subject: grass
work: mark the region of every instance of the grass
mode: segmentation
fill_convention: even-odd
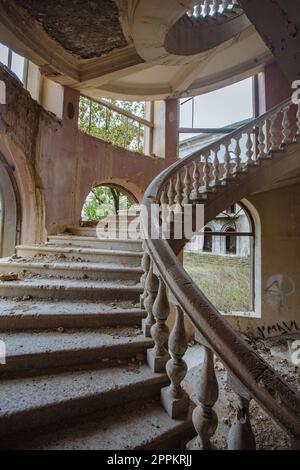
[[[233,263],[232,258],[226,262],[226,258],[220,263],[213,263],[207,260],[207,256],[203,256],[197,253],[184,253],[184,267],[194,281],[213,304],[220,310],[225,312],[236,311],[248,312],[252,310],[251,275],[251,266],[250,259],[244,264]]]

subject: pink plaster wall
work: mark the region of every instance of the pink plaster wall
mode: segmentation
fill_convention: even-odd
[[[79,223],[82,207],[86,197],[93,186],[106,182],[113,182],[127,189],[141,202],[145,190],[154,177],[177,158],[177,131],[178,117],[176,113],[177,105],[173,99],[167,106],[169,119],[166,124],[166,134],[168,153],[166,159],[153,158],[118,148],[99,139],[93,138],[77,130],[78,114],[79,92],[66,87],[64,95],[63,118],[61,122],[34,102],[17,81],[8,75],[6,71],[0,68],[0,78],[8,83],[9,105],[0,107],[0,140],[10,139],[16,148],[13,151],[16,169],[16,178],[24,186],[21,176],[24,172],[24,167],[28,167],[33,180],[31,192],[41,191],[44,230],[40,234],[40,241],[50,234],[62,232],[67,227]],[[23,212],[32,211],[23,190],[22,203]],[[69,102],[73,104],[76,115],[70,120],[67,111]],[[10,158],[2,144],[4,157]],[[25,233],[22,239],[28,241],[28,237]],[[25,232],[27,233],[29,229],[27,224]],[[36,238],[32,242],[37,242]]]

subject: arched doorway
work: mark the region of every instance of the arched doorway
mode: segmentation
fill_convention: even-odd
[[[16,186],[12,175],[10,169],[6,163],[3,156],[0,153],[0,256],[1,258],[13,255],[15,251],[15,247],[18,242],[18,200]]]
[[[106,183],[93,187],[86,199],[82,208],[81,219],[82,224],[87,225],[97,223],[104,218],[111,215],[117,215],[120,211],[129,210],[133,204],[137,204],[136,198],[126,189],[118,185],[110,183]]]
[[[210,253],[212,252],[212,237],[210,234],[212,231],[209,227],[205,227],[204,232],[204,239],[203,248],[203,252]]]
[[[229,227],[226,231],[226,232],[228,235],[226,237],[226,254],[236,255],[237,253],[237,239],[235,235],[229,235],[236,232],[235,228],[231,227]]]

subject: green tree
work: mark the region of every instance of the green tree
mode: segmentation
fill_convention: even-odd
[[[83,131],[91,135],[102,139],[114,145],[134,151],[140,152],[144,152],[144,127],[132,119],[127,118],[127,117],[109,109],[92,100],[82,97],[80,101],[79,120],[79,128]],[[145,102],[134,102],[114,100],[109,100],[108,102],[141,117],[145,117]]]
[[[116,188],[103,186],[100,186],[93,189],[89,194],[87,198],[83,207],[82,216],[82,221],[98,221],[110,215],[117,214],[121,210],[128,209],[131,207],[132,203],[127,196],[121,193],[121,191]]]

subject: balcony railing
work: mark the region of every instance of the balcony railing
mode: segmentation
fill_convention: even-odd
[[[234,8],[239,6],[237,0],[203,0],[196,3],[192,9],[186,14],[191,17],[201,19],[206,19],[210,17],[215,17],[219,15],[226,15],[231,12],[234,12]]]
[[[82,94],[80,102],[79,123],[80,130],[92,136],[106,141],[119,147],[132,151],[142,153],[148,153],[145,147],[145,140],[146,132],[148,129],[150,136],[148,140],[151,141],[152,137],[153,123],[144,118],[146,104],[143,102],[124,103],[124,108],[118,103],[100,99],[95,100],[83,95]]]

